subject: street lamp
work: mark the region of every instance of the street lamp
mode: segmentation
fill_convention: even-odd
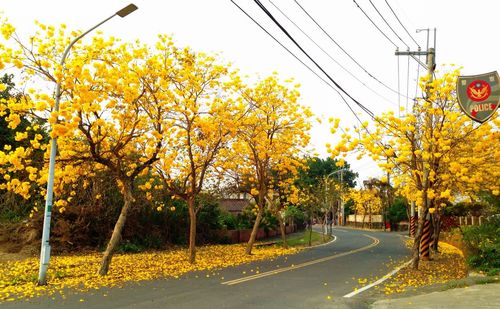
[[[49,245],[51,215],[53,196],[54,175],[55,169],[55,161],[57,149],[57,138],[52,136],[51,143],[51,149],[49,163],[49,173],[48,177],[46,199],[44,213],[44,217],[42,237],[40,259],[40,263],[38,281],[38,285],[46,285],[46,275],[50,257],[50,243]],[[129,4],[129,5],[116,12],[116,13],[102,21],[71,41],[64,51],[60,63],[62,71],[66,58],[72,46],[79,40],[87,34],[117,15],[123,18],[139,8],[133,4]],[[59,80],[56,85],[55,102],[54,109],[57,113],[59,110],[59,105],[61,94],[61,83]]]

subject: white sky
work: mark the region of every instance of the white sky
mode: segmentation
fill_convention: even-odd
[[[113,35],[128,40],[139,39],[144,42],[153,43],[159,33],[171,34],[180,46],[189,46],[198,51],[221,53],[224,60],[231,62],[244,73],[264,77],[277,70],[282,78],[294,77],[301,85],[301,103],[310,106],[315,114],[322,118],[337,117],[342,119],[341,126],[352,126],[358,123],[336,93],[299,63],[260,29],[228,0],[132,0],[140,9],[123,19],[116,17],[98,28],[107,35]],[[500,1],[496,0],[432,0],[387,0],[403,23],[422,48],[426,48],[426,32],[414,33],[417,28],[437,28],[437,65],[452,63],[463,66],[462,75],[471,75],[498,70],[500,66],[500,47],[498,18],[500,10]],[[395,47],[376,30],[352,0],[297,0],[345,50],[372,74],[384,83],[394,89],[398,89],[398,58],[394,55]],[[334,58],[365,84],[390,101],[384,100],[374,94],[353,78],[315,47],[266,0],[260,0],[340,85],[357,99],[377,114],[390,109],[397,111],[399,97],[369,77],[332,43],[302,12],[293,0],[272,0],[278,6]],[[85,30],[127,5],[131,0],[87,0],[83,1],[55,0],[0,0],[0,10],[16,28],[19,36],[26,38],[34,31],[34,20],[53,25],[65,23],[70,30],[76,29]],[[251,0],[234,0],[308,64],[305,58],[279,31]],[[322,125],[315,124],[312,133],[312,145],[321,157],[326,157],[325,143],[335,144],[336,139],[329,133],[328,123],[324,121]],[[416,47],[394,17],[384,0],[372,0],[388,22],[413,51]],[[398,40],[379,17],[368,0],[356,1],[401,50],[406,50],[406,46]],[[376,166],[367,160],[357,161],[353,158],[348,160],[354,170],[360,174],[360,181],[369,177],[379,176],[380,172]],[[407,68],[407,57],[399,57],[401,93],[406,94]],[[410,60],[409,97],[415,97],[416,61]],[[360,114],[361,120],[368,120],[367,114]],[[401,98],[401,105],[406,107],[406,99]],[[349,101],[357,112],[362,112]]]

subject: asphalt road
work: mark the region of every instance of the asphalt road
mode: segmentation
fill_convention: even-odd
[[[65,293],[66,299],[46,297],[11,303],[3,303],[1,308],[26,308],[30,307],[45,308],[213,308],[335,308],[343,307],[352,308],[367,306],[362,293],[349,298],[342,297],[359,287],[358,279],[380,277],[391,271],[393,266],[388,266],[391,261],[408,260],[409,252],[404,245],[402,235],[395,233],[376,232],[333,228],[333,234],[337,238],[331,243],[306,250],[298,254],[279,258],[273,261],[262,261],[216,271],[191,273],[179,279],[168,279],[129,284],[121,288],[102,289],[92,293],[80,294]]]

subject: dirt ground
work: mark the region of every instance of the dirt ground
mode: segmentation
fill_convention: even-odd
[[[37,241],[35,233],[26,230],[21,223],[19,224],[0,224],[0,262],[22,260],[26,258],[36,256],[39,252],[39,241]]]

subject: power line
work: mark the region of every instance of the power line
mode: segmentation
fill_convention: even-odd
[[[402,39],[390,25],[371,0],[369,0],[370,3],[375,10],[385,23],[389,28],[396,36],[408,49],[410,48],[408,44],[404,41]]]
[[[331,88],[336,91],[343,101],[360,124],[363,129],[373,138],[373,135],[363,123],[359,117],[354,111],[350,105],[340,92],[329,83],[322,78],[301,60],[287,48],[281,43],[253,18],[242,8],[232,0],[229,0],[241,11],[270,36],[281,46],[296,59],[305,66],[326,84]],[[365,107],[351,96],[332,79],[303,49],[279,23],[265,7],[260,1],[254,0],[255,3],[263,10],[294,43],[335,85],[360,107],[364,111],[374,120],[383,125],[390,131],[385,124],[375,117],[372,112]],[[397,161],[386,153],[386,146],[384,145],[376,139],[374,139],[375,143],[380,144],[382,151],[386,156],[392,160],[394,164],[400,168],[402,168]]]
[[[420,46],[410,33],[409,33],[407,29],[400,20],[395,12],[391,6],[388,2],[389,1],[385,0],[385,2],[395,17],[399,23],[416,45],[420,48]]]
[[[339,91],[323,78],[316,72],[304,62],[299,58],[289,49],[285,46],[268,31],[258,22],[252,17],[242,8],[236,3],[232,0],[230,0],[233,4],[249,18],[267,34],[291,55],[303,65],[317,77],[321,80],[328,86],[336,92],[342,99],[360,123],[362,123],[358,116],[357,115],[352,108]]]
[[[254,0],[254,1],[282,31],[316,66],[316,67],[320,69],[335,86],[346,95],[354,102],[374,120],[381,124],[387,129],[393,133],[387,126],[388,125],[381,121],[366,107],[361,103],[355,99],[336,82],[297,42],[288,32],[274,17],[267,9],[259,0]],[[368,129],[363,123],[348,103],[346,99],[337,91],[344,102],[348,107],[363,128],[375,141],[381,147],[382,151],[388,158],[393,158],[386,153],[386,146],[379,142]],[[397,162],[393,160],[395,166],[400,166]]]
[[[269,1],[287,20],[291,23],[305,36],[317,47],[334,62],[339,66],[352,77],[364,86],[369,90],[381,98],[392,104],[395,104],[391,100],[385,97],[377,92],[367,85],[335,59],[323,48],[313,39],[304,31],[276,5],[273,1],[269,0]]]
[[[307,16],[316,24],[319,29],[321,29],[324,34],[345,54],[360,68],[369,76],[376,81],[381,85],[392,92],[398,95],[402,95],[399,92],[393,89],[384,83],[379,79],[372,74],[366,69],[355,59],[327,32],[308,12],[297,0],[293,0]]]
[[[398,48],[398,46],[382,31],[375,23],[367,14],[356,1],[357,0],[353,0],[353,1],[356,5],[361,11],[368,19],[379,32],[393,45],[394,45],[394,47]]]
[[[310,67],[299,58],[289,49],[285,46],[268,31],[258,22],[252,17],[242,8],[236,3],[232,0],[230,0],[234,5],[250,19],[275,41],[277,43],[283,48],[298,61],[303,65],[310,71],[320,79],[327,85],[333,89],[338,92],[338,90],[334,88],[329,83]]]
[[[253,0],[280,29],[294,44],[310,61],[314,63],[317,68],[343,93],[347,96],[371,117],[374,118],[374,113],[370,111],[370,110],[351,95],[338,83],[318,64],[302,47],[290,34],[275,18],[259,0]]]

